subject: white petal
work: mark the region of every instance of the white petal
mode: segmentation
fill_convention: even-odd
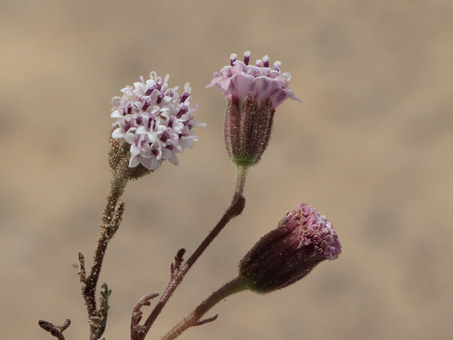
[[[162,151],[162,159],[166,159],[170,158],[172,154],[171,150],[167,149],[168,148],[163,148]]]
[[[137,140],[137,135],[136,135],[133,133],[126,133],[123,137],[127,143],[131,144],[135,144],[136,138]]]
[[[170,157],[168,158],[168,162],[169,160],[172,164],[177,165],[179,164],[179,160],[177,156],[175,155],[177,154],[172,153]]]
[[[138,156],[132,156],[129,163],[129,167],[132,168],[136,167],[139,163],[140,165],[140,161]]]
[[[143,126],[139,126],[135,132],[137,133],[135,134],[144,134],[148,133],[148,130]]]
[[[111,116],[109,117],[114,118],[122,118],[123,116],[118,110],[114,110],[111,114]]]
[[[149,170],[153,170],[157,168],[160,164],[160,163],[156,158],[152,158],[151,165],[151,169]]]
[[[141,150],[134,144],[132,144],[130,150],[131,155],[134,157],[140,154],[141,152]]]
[[[149,132],[148,135],[147,134],[149,140],[151,144],[153,144],[157,141],[157,137],[156,133],[152,132]]]
[[[161,125],[157,125],[155,129],[155,132],[158,134],[160,134],[167,130],[166,126]]]
[[[122,129],[120,128],[115,129],[112,133],[112,138],[116,139],[120,138],[123,138],[124,134]]]
[[[134,86],[139,92],[140,90],[140,93],[145,93],[145,89],[144,85],[140,82],[136,82],[135,81]]]
[[[146,168],[150,170],[152,170],[152,159],[150,158],[142,158],[141,160],[141,164]]]

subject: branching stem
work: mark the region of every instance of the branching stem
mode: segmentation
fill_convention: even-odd
[[[158,302],[143,326],[143,332],[138,340],[143,340],[151,327],[172,295],[183,279],[186,274],[211,243],[229,222],[233,218],[241,214],[245,206],[245,199],[243,195],[247,171],[247,167],[237,167],[237,178],[235,192],[230,205],[215,227],[211,231],[187,261],[170,281],[165,291]]]

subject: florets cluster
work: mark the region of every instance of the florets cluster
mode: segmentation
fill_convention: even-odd
[[[191,148],[193,144],[198,138],[194,133],[193,128],[197,125],[203,125],[196,122],[192,115],[196,107],[191,107],[189,102],[191,89],[187,82],[181,97],[177,91],[179,87],[169,88],[168,84],[169,74],[163,79],[157,76],[155,72],[150,72],[150,79],[145,81],[143,77],[132,86],[128,86],[122,89],[123,97],[114,97],[112,101],[113,107],[111,117],[117,120],[112,126],[116,127],[112,133],[112,138],[117,139],[123,138],[130,146],[130,156],[129,167],[134,168],[140,164],[149,170],[153,170],[160,166],[161,162],[166,159],[175,165],[179,162],[176,154],[182,152],[186,148]]]
[[[299,203],[296,209],[288,213],[286,217],[279,223],[279,228],[285,228],[292,231],[291,237],[293,238],[298,248],[312,244],[319,255],[327,259],[332,260],[337,259],[341,251],[341,246],[339,242],[338,237],[331,223],[325,216],[320,214],[318,210],[305,203]]]
[[[281,61],[276,61],[271,68],[269,56],[265,55],[262,59],[258,59],[254,65],[249,65],[251,54],[249,50],[244,53],[244,62],[238,60],[236,54],[230,55],[230,65],[223,68],[219,72],[215,72],[212,81],[207,87],[218,86],[227,100],[236,99],[242,102],[248,95],[259,104],[263,104],[269,100],[271,103],[271,108],[274,109],[281,104],[287,99],[294,99],[300,101],[288,87],[289,81],[291,77],[289,73],[281,73]]]

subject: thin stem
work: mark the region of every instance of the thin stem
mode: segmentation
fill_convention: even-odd
[[[237,178],[236,187],[235,193],[240,194],[242,194],[244,189],[247,173],[248,167],[240,166],[238,165],[236,168],[236,174]]]
[[[231,295],[247,289],[247,285],[245,283],[243,278],[238,277],[227,283],[219,289],[213,293],[205,300],[191,313],[186,317],[164,336],[161,340],[172,340],[174,339],[187,329],[196,324],[199,319],[215,305],[222,300]]]
[[[82,294],[85,301],[90,322],[90,339],[97,340],[101,334],[99,334],[100,325],[93,322],[93,317],[99,317],[96,305],[96,290],[107,246],[119,225],[124,207],[122,204],[118,204],[120,198],[124,191],[127,181],[127,179],[121,171],[114,172],[110,184],[110,191],[107,200],[106,206],[103,213],[101,230],[95,252],[94,261],[89,275],[82,283]]]
[[[156,319],[176,289],[180,284],[186,274],[211,243],[229,222],[233,218],[241,214],[245,206],[245,199],[242,194],[244,189],[247,171],[247,167],[237,167],[237,178],[234,196],[230,205],[215,227],[211,231],[187,261],[172,279],[145,323],[139,340],[143,340]]]

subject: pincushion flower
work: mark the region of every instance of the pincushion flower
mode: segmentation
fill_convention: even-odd
[[[319,263],[327,259],[332,260],[337,259],[341,251],[341,245],[332,224],[314,208],[304,203],[299,203],[296,209],[288,213],[279,223],[278,227],[267,234],[250,250],[240,263],[240,275],[245,278],[249,289],[259,293],[265,293],[288,286],[304,277]]]
[[[163,79],[154,72],[150,72],[150,79],[145,81],[143,77],[132,86],[127,86],[121,90],[123,97],[114,97],[112,101],[113,107],[111,117],[116,119],[112,135],[112,139],[122,139],[130,145],[130,154],[129,167],[133,168],[141,165],[149,170],[154,170],[166,159],[175,165],[179,162],[176,154],[182,152],[186,148],[191,148],[194,141],[199,140],[192,129],[196,126],[206,126],[196,122],[192,114],[196,107],[191,107],[189,102],[191,89],[189,83],[185,84],[183,95],[178,94],[178,87],[168,88],[169,74]]]
[[[237,60],[237,54],[232,54],[230,58],[230,65],[222,68],[220,72],[215,72],[212,81],[207,87],[218,86],[225,97],[227,104],[225,120],[225,142],[230,157],[237,165],[246,167],[257,164],[267,146],[270,137],[275,109],[287,99],[299,100],[288,86],[291,74],[281,72],[281,64],[278,60],[270,68],[270,61],[268,56],[264,56],[262,60],[257,60],[255,65],[249,65],[251,53],[247,51],[244,55],[244,62]]]

